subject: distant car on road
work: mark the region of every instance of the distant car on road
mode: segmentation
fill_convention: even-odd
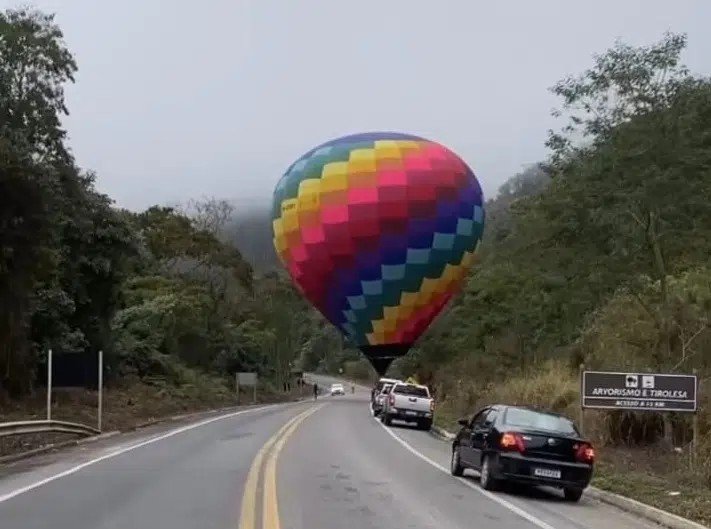
[[[470,419],[459,419],[461,428],[452,443],[451,474],[461,476],[466,468],[480,470],[480,483],[485,490],[493,490],[506,481],[516,482],[524,484],[553,486],[563,489],[566,500],[575,502],[579,500],[592,477],[595,453],[591,443],[583,439],[572,421],[564,416],[516,406],[494,405],[481,410]]]
[[[345,392],[343,384],[337,383],[331,385],[331,389],[330,390],[331,396],[340,395],[345,395]]]
[[[398,420],[408,422],[416,422],[419,428],[423,430],[430,430],[433,421],[434,401],[431,397],[427,386],[402,382],[397,382],[392,387],[387,398],[383,400],[381,419],[384,424],[390,426],[393,420]]]

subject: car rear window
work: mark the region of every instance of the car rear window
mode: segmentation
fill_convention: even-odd
[[[429,396],[426,388],[416,386],[412,385],[396,385],[393,390],[393,393],[412,396],[426,398]]]
[[[536,411],[518,408],[508,408],[505,413],[504,418],[504,423],[508,425],[542,431],[576,435],[578,434],[573,423],[567,418]]]

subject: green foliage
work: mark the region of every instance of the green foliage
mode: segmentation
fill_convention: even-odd
[[[0,11],[0,136],[21,147],[23,151],[35,154],[42,158],[56,158],[67,160],[69,156],[63,142],[66,134],[61,127],[61,114],[69,114],[64,102],[64,84],[68,81],[73,81],[77,68],[73,57],[64,44],[62,32],[54,22],[54,16],[27,9]]]
[[[554,111],[555,116],[566,116],[568,121],[559,133],[549,132],[549,140],[547,144],[553,151],[552,162],[561,162],[587,148],[575,144],[592,142],[593,147],[605,140],[616,127],[635,118],[663,110],[671,106],[678,90],[690,79],[687,68],[680,64],[680,56],[687,43],[686,35],[666,33],[661,41],[650,46],[633,47],[618,41],[614,46],[603,54],[594,56],[594,66],[578,76],[567,76],[552,87],[551,91],[562,99],[562,109]]]
[[[30,389],[37,351],[51,342],[60,350],[77,351],[85,347],[102,348],[109,344],[108,323],[117,305],[118,286],[122,280],[122,264],[130,252],[131,238],[127,226],[114,213],[107,198],[93,190],[93,175],[82,174],[75,166],[63,142],[65,134],[59,118],[68,112],[64,106],[63,83],[72,80],[76,67],[51,16],[28,10],[10,10],[0,14],[0,186],[3,203],[1,225],[2,263],[0,267],[0,296],[4,305],[0,321],[0,386],[15,394]]]
[[[52,16],[23,9],[0,12],[0,389],[17,395],[31,390],[40,353],[50,347],[59,353],[105,350],[111,377],[135,376],[185,385],[193,372],[215,373],[222,377],[238,370],[255,370],[278,381],[284,381],[316,323],[312,313],[281,276],[275,275],[255,281],[251,267],[225,232],[233,208],[220,200],[191,201],[187,212],[155,206],[139,214],[114,209],[110,199],[94,189],[94,175],[77,168],[64,141],[61,117],[69,113],[64,102],[64,85],[72,80],[77,67]]]
[[[660,283],[647,280],[642,291],[633,293],[624,288],[607,303],[594,312],[576,344],[587,365],[598,368],[613,364],[621,368],[662,369],[667,372],[690,372],[694,370],[703,373],[711,372],[711,318],[711,268],[706,267],[692,269],[669,279],[669,294],[672,336],[670,354],[657,354],[667,350],[657,347],[661,337],[659,329],[663,308],[659,302]]]
[[[32,290],[40,277],[51,264],[51,252],[46,246],[51,242],[53,233],[52,219],[49,213],[50,191],[39,166],[22,154],[5,138],[0,137],[0,388],[15,393],[28,389],[34,360],[29,344],[28,322],[31,309]],[[60,300],[71,310],[73,306],[70,300]]]
[[[678,59],[686,41],[683,36],[668,35],[651,47],[633,48],[620,43],[595,59],[595,66],[578,77],[567,77],[552,89],[561,96],[568,121],[560,134],[551,136],[551,158],[545,168],[531,167],[503,186],[498,197],[486,204],[491,212],[478,264],[462,295],[434,326],[412,354],[392,366],[399,376],[414,374],[433,385],[451,417],[492,399],[543,405],[571,413],[570,388],[576,389],[577,366],[582,362],[596,368],[690,372],[695,369],[705,377],[711,376],[711,344],[709,300],[711,241],[711,80],[690,77]],[[662,435],[681,439],[688,425],[682,421],[671,424],[635,419],[633,414],[600,415],[600,433],[607,441],[650,441]]]

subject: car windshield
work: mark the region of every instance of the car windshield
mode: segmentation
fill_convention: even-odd
[[[398,385],[393,389],[393,393],[398,394],[427,398],[429,396],[426,388],[418,386],[407,384],[409,385]]]
[[[518,408],[508,408],[504,416],[504,424],[528,429],[567,434],[577,435],[578,433],[573,423],[568,418],[542,412]]]

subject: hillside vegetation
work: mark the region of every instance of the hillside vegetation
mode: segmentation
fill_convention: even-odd
[[[435,388],[440,404],[440,419],[449,424],[484,404],[500,402],[530,404],[564,412],[577,419],[579,412],[579,365],[598,369],[686,373],[699,372],[701,382],[700,438],[697,457],[693,460],[690,416],[681,414],[587,413],[586,433],[607,448],[607,463],[619,471],[637,470],[645,483],[654,481],[652,501],[708,523],[711,519],[711,320],[711,81],[690,75],[678,60],[686,42],[684,36],[670,35],[651,47],[634,48],[619,44],[596,58],[592,67],[579,76],[566,78],[552,88],[562,99],[562,131],[550,134],[551,159],[512,178],[488,204],[488,222],[479,265],[456,303],[435,325],[413,353],[393,367],[402,374],[414,374]],[[630,491],[630,476],[620,481],[602,475],[601,480],[620,490]],[[669,502],[668,491],[682,488],[685,494]],[[634,457],[612,447],[637,447]]]
[[[281,274],[257,275],[225,232],[234,212],[228,203],[213,199],[189,203],[183,210],[156,206],[139,213],[114,208],[111,198],[95,190],[96,175],[76,165],[60,121],[67,112],[63,87],[72,81],[78,68],[52,16],[25,9],[0,12],[0,402],[8,414],[18,400],[32,397],[41,381],[47,349],[52,348],[56,355],[104,352],[109,388],[140,383],[154,386],[157,399],[166,391],[193,401],[223,399],[236,371],[258,371],[266,387],[282,388],[302,347],[318,324],[301,299]]]

